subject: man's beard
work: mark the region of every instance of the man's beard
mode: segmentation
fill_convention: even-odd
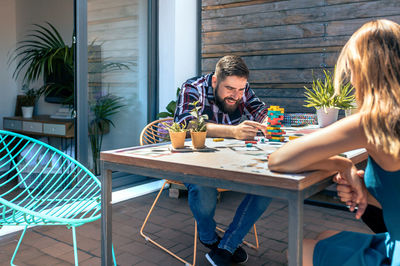
[[[235,101],[237,102],[233,105],[230,105],[226,103],[226,100],[236,100],[234,99],[229,97],[225,97],[223,100],[220,96],[219,98],[218,92],[219,84],[217,84],[217,86],[215,90],[215,94],[216,104],[221,111],[225,113],[232,114],[237,110],[240,100],[240,99]]]

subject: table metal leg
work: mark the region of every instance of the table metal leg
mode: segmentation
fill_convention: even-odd
[[[111,202],[112,198],[111,194],[112,184],[112,174],[111,170],[106,170],[104,166],[104,162],[102,160],[101,165],[101,198],[101,207],[102,205],[101,214],[101,266],[108,266],[112,265],[112,207]]]
[[[303,198],[300,193],[296,193],[294,198],[289,199],[289,241],[288,245],[289,251],[289,266],[302,266],[302,255],[303,249],[302,251],[303,231]]]

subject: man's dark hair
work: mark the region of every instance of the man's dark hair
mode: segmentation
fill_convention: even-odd
[[[246,65],[242,58],[238,56],[230,55],[226,55],[219,60],[216,65],[215,74],[217,78],[218,82],[224,81],[226,77],[231,76],[245,77],[247,80],[249,76],[249,70]]]

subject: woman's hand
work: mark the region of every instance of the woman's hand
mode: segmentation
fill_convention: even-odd
[[[333,180],[338,184],[337,187],[338,195],[341,201],[346,203],[346,205],[350,207],[350,211],[354,211],[358,205],[358,209],[356,215],[357,219],[361,218],[368,204],[367,199],[367,190],[363,178],[364,174],[364,170],[358,170],[352,165],[351,169],[347,169],[344,171],[340,172],[335,176]]]

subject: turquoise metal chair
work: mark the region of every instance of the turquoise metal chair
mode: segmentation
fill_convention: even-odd
[[[53,147],[38,140],[16,133],[0,130],[0,169],[10,167],[0,175],[0,207],[1,211],[0,226],[25,226],[9,264],[14,265],[14,260],[28,226],[51,225],[65,225],[68,229],[72,229],[75,265],[78,265],[76,227],[98,220],[101,216],[101,184],[98,178],[76,160]],[[116,266],[115,254],[113,250],[113,259]]]

